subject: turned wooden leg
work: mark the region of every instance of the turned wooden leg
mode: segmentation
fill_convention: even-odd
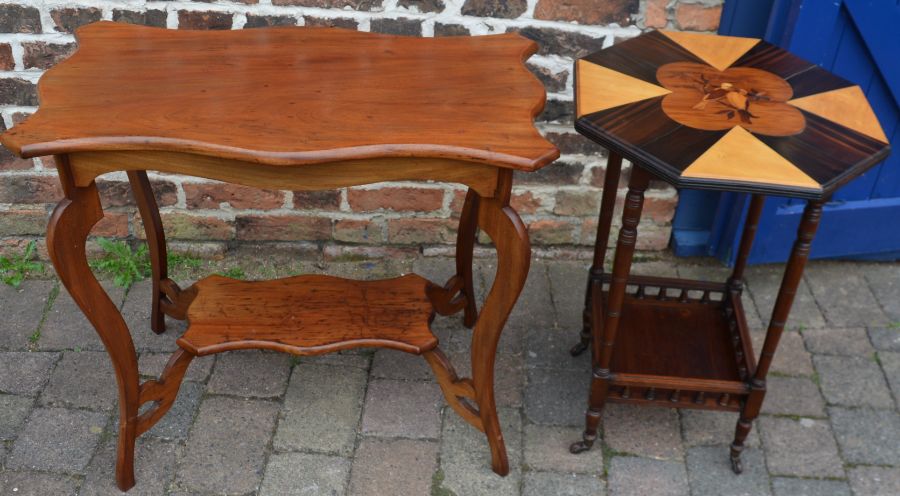
[[[149,249],[152,271],[151,329],[158,334],[165,332],[165,316],[160,307],[160,303],[164,295],[162,287],[162,281],[168,278],[167,271],[167,251],[162,223],[158,208],[149,180],[145,171],[128,171],[127,173],[144,228]]]
[[[798,230],[798,234],[785,269],[785,274],[778,293],[765,339],[754,375],[750,385],[751,391],[742,409],[735,433],[735,437],[730,450],[732,466],[735,473],[742,473],[741,454],[744,448],[744,442],[752,427],[752,423],[758,415],[766,392],[766,377],[784,328],[809,255],[811,244],[820,221],[824,200],[811,201],[806,205]]]
[[[728,281],[729,290],[739,294],[743,291],[744,279],[744,273],[752,246],[758,227],[759,220],[765,201],[765,197],[758,194],[752,195],[750,204],[746,218],[734,267]]]
[[[604,271],[605,259],[611,227],[621,170],[622,158],[618,153],[610,152],[605,173],[597,231],[597,236],[595,242],[593,260],[589,272],[585,296],[583,316],[583,325],[580,336],[580,341],[570,349],[571,356],[578,356],[589,347],[591,339],[592,281],[601,278]]]
[[[117,486],[124,491],[130,489],[135,483],[133,465],[139,401],[139,379],[136,354],[127,325],[116,307],[90,270],[85,253],[85,243],[91,229],[103,216],[99,195],[95,183],[85,187],[75,187],[67,157],[57,155],[56,162],[65,197],[57,206],[50,219],[47,234],[48,251],[59,278],[99,335],[110,357],[118,384],[120,417],[116,471]]]
[[[593,286],[592,315],[594,337],[592,372],[589,405],[586,415],[586,426],[582,440],[571,445],[570,450],[573,454],[589,450],[595,442],[602,409],[605,403],[609,385],[612,354],[637,238],[637,227],[639,223],[643,205],[645,191],[649,185],[650,174],[635,165],[632,169],[628,192],[625,201],[621,228],[619,232],[614,261],[612,277],[606,304],[606,311],[602,325],[598,325],[600,320],[602,282],[595,278]]]

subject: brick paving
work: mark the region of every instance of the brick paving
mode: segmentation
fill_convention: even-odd
[[[269,352],[237,352],[194,360],[175,405],[166,418],[137,442],[137,486],[129,495],[217,494],[302,495],[687,495],[900,495],[900,264],[813,262],[808,268],[791,321],[773,365],[767,401],[747,444],[744,475],[732,475],[726,456],[737,416],[725,413],[609,406],[603,415],[602,438],[592,452],[571,456],[566,446],[579,437],[589,376],[587,359],[569,357],[566,350],[575,341],[580,323],[586,264],[580,262],[535,260],[528,282],[503,339],[497,367],[497,397],[512,468],[508,478],[492,474],[485,439],[447,407],[424,361],[392,351],[353,351],[329,356],[296,358]],[[113,374],[96,337],[56,280],[27,281],[19,291],[0,286],[0,495],[117,494],[112,481],[117,422]],[[105,284],[122,308],[139,348],[141,374],[147,378],[159,373],[185,324],[171,322],[169,332],[159,337],[149,331],[149,285],[142,281],[127,291]],[[772,306],[781,267],[751,267],[745,304],[756,347],[762,343],[762,323]],[[420,258],[410,263],[351,262],[328,266],[325,271],[361,278],[380,277],[411,267],[440,282],[453,270],[448,260]],[[462,373],[468,372],[468,332],[456,318],[438,318],[433,325],[446,351]],[[698,277],[720,276],[726,271],[710,262],[665,259],[638,262],[635,271]],[[484,295],[494,265],[479,259],[476,270],[478,294]]]

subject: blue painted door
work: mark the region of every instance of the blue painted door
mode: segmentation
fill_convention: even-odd
[[[726,0],[721,33],[753,36],[751,22],[759,23],[760,11],[768,14],[765,38],[859,85],[867,95],[894,150],[900,149],[900,0]],[[894,152],[888,159],[837,191],[827,205],[812,252],[814,258],[852,258],[891,259],[900,258],[900,152]],[[695,255],[702,251],[731,263],[737,246],[740,220],[748,202],[746,195],[722,194],[716,196],[694,193],[686,196],[679,209],[675,224],[688,222],[701,223],[701,229],[676,231],[673,242],[677,253]],[[801,200],[771,197],[767,200],[750,259],[751,263],[786,261],[804,205]],[[706,235],[690,248],[684,233],[698,233]],[[709,226],[705,234],[702,228],[704,221]]]

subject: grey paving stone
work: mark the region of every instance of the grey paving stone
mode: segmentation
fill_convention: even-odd
[[[497,406],[512,407],[521,407],[523,401],[525,382],[524,360],[521,355],[517,355],[505,353],[499,353],[495,355],[494,378],[495,401]],[[460,377],[471,377],[471,356],[468,350],[463,352],[455,352],[450,355],[451,362]]]
[[[686,469],[684,462],[663,461],[629,456],[616,456],[611,459],[608,476],[610,496],[638,496],[642,495],[667,496],[681,496],[689,493],[688,481]]]
[[[139,372],[142,376],[156,378],[160,376],[169,360],[172,355],[169,353],[151,353],[147,352],[140,355],[138,363],[139,368]],[[210,374],[216,359],[215,355],[200,357],[195,357],[192,361],[185,375],[184,380],[188,381],[203,382],[207,380]]]
[[[369,370],[373,354],[367,349],[362,348],[358,349],[345,350],[340,352],[313,356],[291,357],[294,363],[333,365],[341,367],[352,367],[365,370]]]
[[[882,308],[890,320],[894,322],[900,322],[900,267],[895,263],[891,264],[876,264],[865,266],[862,271],[871,289]]]
[[[452,276],[456,274],[456,261],[451,257],[427,257],[429,258],[419,257],[413,263],[413,272],[427,279],[436,284],[442,285],[448,281]]]
[[[60,353],[7,352],[0,352],[0,393],[18,394],[31,396],[36,395],[48,380],[53,365],[60,357]]]
[[[437,469],[438,442],[399,439],[395,440],[385,440],[373,438],[364,438],[355,452],[351,473],[349,494],[354,496],[409,495],[430,495],[433,475]]]
[[[866,409],[868,408],[854,409],[831,407],[829,411],[833,428],[844,459],[848,462],[858,464],[889,465],[900,465],[900,415],[895,411]]]
[[[806,349],[801,335],[795,331],[787,331],[782,334],[769,372],[790,375],[813,375],[814,371],[810,354]],[[751,330],[751,340],[757,356],[763,346],[766,334],[765,330]]]
[[[71,297],[66,289],[61,284],[59,292],[48,313],[45,321],[41,329],[41,334],[38,344],[39,349],[52,351],[59,350],[84,350],[103,351],[104,347],[97,332]],[[108,281],[103,281],[101,284],[112,302],[119,308],[124,298],[125,290]]]
[[[732,470],[727,446],[716,446],[714,447],[695,447],[688,449],[686,458],[691,494],[697,496],[761,496],[770,494],[770,484],[765,462],[762,453],[759,449],[745,449],[742,455],[743,473],[737,476]]]
[[[266,473],[259,496],[335,496],[344,495],[346,491],[346,482],[350,469],[350,460],[335,456],[318,454],[296,453],[272,454],[266,469]]]
[[[399,381],[376,379],[369,382],[361,425],[363,434],[378,436],[416,438],[437,438],[440,434],[440,410],[443,403],[443,396],[438,385],[430,382]]]
[[[277,450],[307,450],[346,455],[350,455],[353,450],[365,392],[366,374],[364,370],[352,368],[342,368],[318,364],[301,363],[294,368],[285,398],[282,416],[275,435],[274,445]]]
[[[372,360],[371,373],[372,377],[385,379],[430,381],[435,379],[431,368],[423,357],[416,355],[395,350],[386,349],[382,349],[375,352]]]
[[[118,392],[116,380],[110,359],[106,352],[85,351],[79,352],[69,351],[63,353],[63,357],[56,365],[48,383],[40,397],[42,405],[81,408],[96,410],[109,410],[115,405]]]
[[[9,471],[0,473],[0,494],[6,495],[27,496],[72,495],[76,493],[78,482],[75,478],[66,475],[42,473],[29,471]]]
[[[242,494],[257,490],[262,476],[265,451],[271,437],[278,411],[278,405],[272,402],[221,397],[210,397],[203,402],[178,465],[177,476],[178,484],[188,489],[204,492]]]
[[[224,353],[217,357],[216,364],[208,385],[208,391],[213,394],[225,394],[244,397],[271,398],[283,395],[291,372],[291,359],[290,355],[283,353],[256,351],[240,351]]]
[[[0,349],[9,350],[26,350],[30,344],[29,339],[37,329],[46,306],[47,300],[56,282],[51,281],[24,281],[18,290],[5,284],[0,284],[0,306],[3,310],[3,318],[0,324]]]
[[[749,266],[746,270],[747,285],[759,312],[762,322],[761,328],[765,328],[769,321],[784,273],[784,265]],[[820,310],[806,281],[801,281],[795,297],[787,323],[787,328],[796,330],[798,327],[811,328],[825,327],[825,319]]]
[[[164,494],[174,476],[176,448],[175,444],[147,438],[138,438],[135,455],[135,471],[136,485],[126,493],[130,496],[152,496]],[[116,440],[114,436],[102,446],[89,465],[86,478],[79,492],[80,496],[109,496],[122,494],[115,485]]]
[[[900,493],[900,468],[892,467],[873,467],[860,466],[850,469],[849,481],[855,495],[860,496],[895,496]]]
[[[606,493],[603,482],[597,476],[578,474],[564,474],[545,472],[530,472],[525,474],[522,492],[522,496],[602,496]]]
[[[871,341],[876,349],[885,351],[900,352],[900,326],[892,326],[888,327],[868,327],[868,333]]]
[[[844,357],[822,356],[814,356],[814,363],[820,377],[820,386],[827,402],[831,404],[850,406],[868,406],[886,408],[892,407],[894,403],[880,368],[872,357]]]
[[[772,475],[786,475],[804,477],[844,477],[843,465],[829,425],[827,421],[803,418],[796,420],[790,418],[762,416],[759,423],[769,470]]]
[[[526,331],[530,329],[539,329],[550,330],[556,327],[554,321],[555,317],[552,304],[549,281],[546,264],[539,261],[532,263],[525,285],[506,323],[499,346],[499,350],[506,353],[521,353],[524,345],[523,339]],[[479,261],[482,269],[491,275],[490,280],[486,282],[488,288],[493,282],[493,264]]]
[[[648,408],[640,406],[623,404],[607,404],[604,409],[602,426],[605,440],[609,447],[618,452],[626,453],[659,459],[683,459],[684,449],[682,444],[678,413],[675,409],[665,408]]]
[[[11,440],[15,438],[19,433],[20,429],[31,410],[34,402],[33,399],[25,397],[12,395],[0,395],[0,441]]]
[[[524,405],[525,414],[530,421],[537,424],[552,425],[575,426],[583,425],[585,412],[587,407],[590,378],[590,370],[534,369],[527,369]]]
[[[82,474],[97,446],[108,418],[104,413],[56,408],[46,409],[38,408],[31,413],[22,431],[16,440],[7,462],[7,468],[61,472],[73,474]]]
[[[685,409],[680,411],[682,420],[682,430],[685,446],[690,447],[708,445],[729,445],[733,440],[738,419],[738,414],[730,412],[721,412],[702,410]],[[745,441],[745,447],[759,447],[758,426],[755,422],[753,428]]]
[[[869,341],[865,327],[841,328],[807,329],[802,332],[807,348],[811,353],[833,355],[870,355],[875,351]]]
[[[445,409],[442,436],[440,466],[444,477],[437,490],[448,490],[457,495],[472,495],[489,494],[493,496],[518,495],[522,477],[520,469],[522,440],[521,435],[521,417],[517,409],[499,408],[499,415],[501,427],[509,457],[510,473],[505,477],[498,477],[491,469],[490,451],[484,434],[467,423],[449,408]]]
[[[762,407],[762,413],[788,415],[795,415],[813,417],[825,417],[825,404],[818,387],[811,379],[804,377],[794,377],[768,376],[767,381],[767,391]]]
[[[526,343],[525,356],[525,363],[527,367],[554,368],[562,368],[582,371],[590,370],[590,353],[586,351],[577,357],[573,357],[569,352],[571,348],[578,340],[578,333],[570,332],[564,332],[555,329],[543,327],[535,327],[527,330],[525,334]]]
[[[186,438],[200,404],[203,393],[203,385],[191,382],[185,382],[181,386],[172,407],[161,420],[148,431],[146,435],[169,440],[181,440]]]
[[[559,262],[547,264],[553,303],[556,313],[557,328],[564,333],[572,345],[577,341],[582,325],[582,316],[584,305],[584,296],[587,282],[590,263],[578,261],[580,262]]]
[[[846,481],[836,480],[808,479],[800,478],[791,478],[777,477],[772,479],[772,485],[775,496],[851,496],[850,489]]]
[[[879,352],[878,356],[889,385],[892,391],[899,410],[900,408],[900,353],[883,352]]]
[[[886,325],[889,321],[872,293],[864,276],[856,271],[848,270],[847,264],[835,263],[816,263],[806,268],[805,277],[817,302],[824,313],[828,323],[837,327],[849,327]]]
[[[179,321],[166,317],[166,332],[162,334],[155,334],[150,328],[150,319],[152,286],[149,280],[136,282],[129,290],[122,306],[122,315],[131,333],[135,348],[139,352],[153,351],[158,352],[174,352],[177,348],[176,339],[182,335],[187,327],[186,321]]]
[[[592,474],[600,474],[603,470],[603,451],[598,444],[591,451],[575,455],[569,453],[569,447],[572,443],[581,439],[583,428],[569,427],[543,426],[527,424],[524,431],[524,463],[530,470],[569,473]]]

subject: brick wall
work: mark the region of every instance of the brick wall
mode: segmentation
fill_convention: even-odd
[[[123,0],[0,0],[0,126],[9,127],[26,118],[38,105],[35,85],[42,73],[76,49],[72,30],[81,25],[103,19],[181,29],[243,29],[277,25],[338,26],[367,31],[423,36],[478,35],[516,31],[539,42],[542,50],[528,62],[548,91],[547,106],[538,123],[541,131],[563,151],[561,160],[535,174],[517,174],[513,202],[527,224],[538,253],[579,253],[592,242],[607,153],[572,132],[572,59],[653,28],[711,31],[717,27],[722,0],[265,0],[165,1]],[[153,179],[169,240],[201,252],[218,252],[237,242],[289,242],[331,256],[380,253],[386,250],[423,250],[427,253],[449,252],[464,191],[458,184],[389,183],[325,192],[262,191],[181,176],[154,174]],[[0,149],[0,248],[17,249],[25,241],[43,236],[49,212],[60,196],[52,160],[20,160]],[[111,174],[98,181],[108,215],[93,230],[97,236],[143,238],[143,232],[123,174]],[[673,189],[660,185],[650,191],[638,248],[657,251],[666,247],[677,194]]]

